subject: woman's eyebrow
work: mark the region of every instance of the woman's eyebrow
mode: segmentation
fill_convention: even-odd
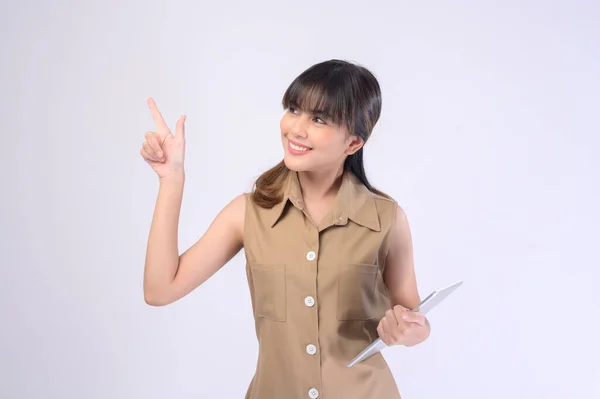
[[[313,110],[311,113],[316,116],[323,117],[321,118],[328,119],[332,119],[331,115],[322,110]]]
[[[330,115],[323,110],[321,109],[314,109],[310,111],[311,114],[327,119],[332,119]],[[289,106],[297,109],[301,109],[297,102],[293,101],[289,101]]]

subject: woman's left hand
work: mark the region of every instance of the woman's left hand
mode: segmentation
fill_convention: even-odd
[[[396,345],[413,346],[422,342],[429,336],[430,328],[426,318],[421,312],[414,312],[399,305],[397,305],[385,312],[385,316],[381,319],[377,328],[378,333],[384,343],[390,346]]]

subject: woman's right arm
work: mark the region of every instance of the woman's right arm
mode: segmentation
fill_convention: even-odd
[[[173,302],[181,298],[203,283],[240,251],[243,246],[243,236],[246,198],[242,193],[220,211],[202,237],[184,253],[179,256],[178,241],[178,229],[185,177],[184,167],[185,147],[185,115],[179,119],[176,126],[176,135],[172,134],[165,122],[154,100],[149,97],[148,104],[158,131],[147,132],[140,153],[143,158],[158,175],[160,185],[147,245],[144,272],[143,286],[145,302],[154,306],[162,306]]]
[[[243,230],[246,198],[243,194],[236,197],[219,212],[202,237],[183,254],[179,255],[178,244],[178,228],[184,182],[183,175],[170,177],[161,181],[148,241],[144,273],[144,296],[146,303],[155,306],[164,306],[180,299],[202,284],[237,254],[243,248]]]

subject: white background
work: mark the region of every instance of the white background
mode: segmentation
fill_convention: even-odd
[[[383,89],[383,114],[365,151],[367,172],[374,185],[395,196],[408,214],[414,237],[416,269],[421,296],[461,278],[465,285],[429,314],[433,335],[423,344],[413,348],[391,347],[384,351],[405,399],[600,398],[599,294],[600,78],[600,7],[596,1],[425,1],[351,2],[338,0],[321,2],[109,2],[3,2],[0,9],[2,157],[0,308],[0,397],[7,399],[52,398],[242,398],[255,369],[257,347],[242,252],[195,292],[169,307],[154,308],[143,303],[142,282],[145,247],[158,187],[156,174],[138,156],[144,132],[155,129],[145,100],[152,95],[172,129],[181,113],[187,115],[186,183],[180,225],[180,251],[189,248],[203,233],[218,211],[237,194],[249,190],[256,177],[283,157],[279,136],[280,99],[288,84],[309,65],[334,57],[357,62],[374,71]]]

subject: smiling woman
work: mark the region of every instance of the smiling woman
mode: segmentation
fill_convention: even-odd
[[[280,398],[293,399],[317,398],[334,399],[400,399],[400,393],[388,365],[379,353],[350,368],[345,365],[379,336],[387,345],[416,345],[428,337],[429,325],[423,315],[409,310],[420,302],[414,271],[411,238],[406,216],[395,200],[372,186],[366,176],[363,163],[363,148],[379,118],[381,107],[380,87],[374,75],[364,67],[340,60],[331,60],[314,65],[295,78],[284,94],[282,101],[284,112],[280,122],[283,160],[258,178],[253,191],[237,196],[217,216],[201,239],[179,257],[177,247],[177,225],[183,187],[184,118],[179,119],[176,136],[171,135],[153,101],[149,103],[159,131],[148,135],[141,153],[159,175],[161,184],[148,244],[144,285],[146,300],[151,305],[165,305],[182,297],[203,283],[243,248],[246,259],[246,270],[259,346],[256,372],[247,389],[246,399]]]
[[[256,182],[256,189],[253,194],[254,200],[263,206],[269,207],[281,200],[281,184],[291,169],[300,172],[317,171],[333,162],[343,163],[343,169],[352,173],[371,191],[389,199],[388,195],[374,188],[367,179],[363,163],[363,146],[369,138],[379,118],[381,110],[381,91],[377,79],[367,68],[340,60],[330,60],[312,66],[294,79],[283,95],[282,104],[285,111],[280,123],[283,144],[285,152],[284,160],[261,176]],[[317,133],[307,137],[309,129]],[[310,157],[296,158],[310,152]]]

